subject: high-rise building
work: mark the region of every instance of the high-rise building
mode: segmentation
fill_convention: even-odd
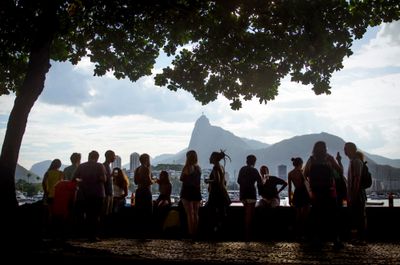
[[[278,177],[287,181],[288,177],[287,179],[287,166],[285,165],[278,165]]]
[[[114,162],[111,164],[112,168],[119,167],[117,168],[121,168],[121,157],[117,155],[116,154]]]
[[[132,172],[133,173],[138,166],[139,168],[140,163],[139,160],[139,156],[141,156],[137,153],[135,152],[130,155],[130,172]]]

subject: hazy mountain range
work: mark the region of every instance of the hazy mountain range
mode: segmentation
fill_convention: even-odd
[[[343,151],[345,140],[333,135],[324,132],[317,134],[311,134],[293,137],[271,145],[255,140],[239,137],[228,131],[220,127],[211,125],[207,117],[203,115],[195,122],[194,127],[188,147],[175,154],[163,154],[152,159],[152,164],[155,165],[162,163],[171,164],[184,164],[186,151],[193,149],[198,153],[199,163],[202,169],[212,168],[209,162],[210,154],[214,151],[225,150],[227,154],[231,157],[231,161],[227,160],[225,166],[226,170],[230,175],[231,180],[236,178],[239,170],[245,164],[246,156],[250,154],[256,155],[257,159],[256,167],[258,168],[264,164],[269,167],[271,174],[277,174],[277,169],[278,165],[286,165],[289,172],[292,168],[291,157],[301,157],[305,163],[311,154],[314,143],[318,141],[326,141],[328,152],[335,157],[337,152],[341,153],[344,166],[347,170],[348,164],[348,160]],[[364,152],[367,157],[368,164],[374,177],[378,179],[393,178],[400,178],[400,159],[390,159]],[[47,160],[33,165],[30,171],[42,177],[49,166],[51,161]]]
[[[258,168],[264,164],[268,166],[272,174],[277,174],[277,169],[278,165],[286,165],[289,172],[292,168],[291,157],[301,157],[305,163],[311,154],[314,143],[318,141],[326,141],[328,152],[335,157],[337,152],[341,152],[343,165],[347,170],[348,164],[348,160],[343,151],[345,141],[337,136],[326,133],[312,134],[293,137],[271,145],[257,141],[241,138],[228,131],[216,126],[211,125],[207,117],[203,115],[196,121],[188,147],[176,154],[164,155],[155,157],[152,162],[153,164],[166,163],[177,163],[184,164],[186,150],[196,150],[199,158],[199,163],[202,168],[211,168],[209,161],[209,156],[213,151],[226,150],[226,153],[231,157],[232,161],[227,160],[225,168],[232,178],[236,178],[236,176],[241,167],[245,164],[246,156],[250,154],[256,155],[257,159],[256,167]],[[377,179],[386,176],[393,176],[400,177],[400,159],[390,159],[380,156],[370,154],[365,152],[370,169]],[[381,167],[379,164],[387,165]]]

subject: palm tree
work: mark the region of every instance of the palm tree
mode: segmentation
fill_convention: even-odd
[[[29,180],[32,175],[31,173],[27,173],[27,176],[28,184],[30,184],[30,181]]]

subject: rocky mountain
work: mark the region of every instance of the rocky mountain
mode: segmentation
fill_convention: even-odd
[[[178,163],[183,164],[185,161],[185,151],[193,149],[198,153],[199,161],[200,166],[204,169],[211,168],[209,161],[210,154],[214,151],[225,150],[230,156],[232,160],[227,160],[225,167],[230,176],[230,180],[235,180],[240,169],[245,164],[246,156],[250,154],[256,155],[257,159],[256,167],[258,168],[264,164],[269,167],[271,174],[278,175],[278,166],[282,165],[286,166],[286,173],[292,169],[291,157],[301,157],[305,163],[311,154],[314,143],[318,141],[325,141],[327,145],[328,153],[334,156],[340,151],[344,168],[348,169],[348,159],[344,154],[343,150],[345,141],[339,137],[325,132],[298,136],[270,145],[256,141],[239,137],[228,131],[216,126],[211,125],[207,117],[203,115],[196,122],[191,137],[188,148],[174,155],[154,157],[153,164],[164,163]],[[368,164],[375,179],[383,179],[392,176],[391,178],[400,180],[400,169],[388,165],[391,161],[394,166],[397,160],[392,160],[365,153]],[[374,160],[378,157],[380,162],[384,161],[387,166],[380,165]]]
[[[15,181],[17,181],[21,179],[31,183],[40,183],[42,180],[43,179],[36,174],[28,170],[22,166],[18,164],[17,165],[15,175]]]
[[[246,159],[242,157],[251,150],[268,147],[269,145],[258,141],[239,137],[228,131],[216,126],[211,125],[208,119],[204,114],[195,122],[188,148],[181,151],[175,155],[164,157],[164,159],[160,159],[161,155],[153,159],[153,164],[162,163],[176,163],[185,164],[185,155],[187,150],[196,150],[199,158],[199,163],[202,168],[210,168],[209,157],[212,152],[215,151],[225,150],[227,154],[231,157],[232,162],[227,161],[226,166],[226,170],[232,174],[238,167],[240,168],[245,160]]]
[[[30,171],[39,176],[42,178],[43,177],[45,173],[48,169],[51,163],[51,160],[47,160],[43,161],[33,164],[30,170]],[[60,169],[63,170],[66,166],[67,165],[62,165]]]

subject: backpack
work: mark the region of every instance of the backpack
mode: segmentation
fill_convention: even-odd
[[[372,176],[367,165],[367,164],[366,160],[363,164],[361,175],[360,186],[363,189],[367,189],[371,187],[372,185]]]

